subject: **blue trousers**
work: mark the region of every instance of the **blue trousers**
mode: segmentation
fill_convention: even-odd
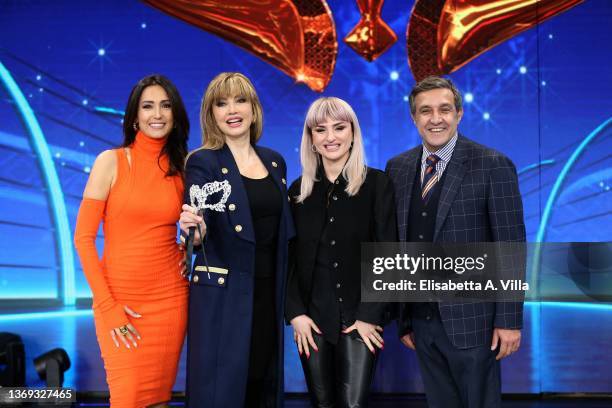
[[[429,408],[501,408],[501,386],[500,363],[494,359],[498,351],[490,351],[490,344],[466,349],[458,349],[450,341],[441,322],[437,304],[433,303],[413,304],[412,311],[412,324],[415,340],[416,351],[424,384]]]

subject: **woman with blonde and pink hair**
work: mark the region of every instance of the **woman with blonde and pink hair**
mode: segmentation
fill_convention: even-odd
[[[382,328],[386,322],[386,305],[382,303],[365,303],[360,300],[360,243],[365,242],[397,241],[394,199],[391,182],[383,172],[366,166],[362,136],[357,117],[348,103],[336,97],[324,97],[316,100],[309,108],[303,130],[300,154],[303,175],[290,186],[289,192],[297,237],[290,246],[290,262],[285,315],[293,327],[295,340],[301,360],[312,404],[316,407],[340,406],[365,407],[378,353],[384,346]]]

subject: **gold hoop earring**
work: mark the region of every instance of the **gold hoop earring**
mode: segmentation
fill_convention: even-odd
[[[316,148],[314,144],[311,145],[311,150],[313,153],[317,153],[317,152]]]

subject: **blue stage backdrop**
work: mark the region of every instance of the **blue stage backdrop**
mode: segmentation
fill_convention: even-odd
[[[31,359],[54,346],[66,349],[74,363],[66,376],[66,385],[81,391],[107,390],[89,304],[91,295],[71,242],[75,220],[83,188],[96,155],[121,143],[121,114],[133,84],[149,73],[164,73],[176,83],[186,103],[192,125],[189,145],[192,150],[200,145],[199,106],[206,84],[220,71],[240,71],[252,79],[264,106],[264,133],[260,143],[280,151],[287,160],[290,181],[300,174],[298,149],[306,108],[319,94],[232,43],[140,2],[112,1],[0,1],[0,233],[0,330],[20,334],[26,343],[28,385],[39,385]],[[518,168],[529,241],[611,241],[612,111],[611,39],[612,4],[607,0],[588,0],[492,48],[450,75],[465,95],[465,116],[459,128],[465,135],[508,154]],[[596,299],[591,303],[533,302],[527,304],[521,351],[503,362],[503,390],[512,393],[577,392],[612,392],[612,305]],[[381,14],[399,40],[376,60],[369,63],[342,41],[360,19],[357,3],[350,0],[329,0],[339,43],[335,70],[323,95],[339,96],[352,104],[361,122],[370,166],[382,168],[390,157],[419,143],[420,139],[409,116],[407,96],[415,81],[407,62],[406,29],[414,1],[386,0]],[[423,392],[415,355],[398,344],[393,324],[386,332],[387,346],[381,358],[374,387],[377,392]],[[306,391],[295,346],[286,336],[286,391]],[[183,358],[175,389],[183,391],[185,378]]]

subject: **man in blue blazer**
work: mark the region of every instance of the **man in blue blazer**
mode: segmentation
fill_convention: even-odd
[[[428,77],[414,87],[409,98],[411,115],[422,139],[422,144],[391,159],[387,164],[386,171],[393,181],[396,193],[397,217],[400,240],[410,242],[460,243],[473,242],[526,241],[522,204],[515,166],[505,155],[472,141],[458,133],[457,128],[463,114],[461,95],[450,80],[439,77]],[[404,345],[416,351],[424,383],[429,407],[439,408],[492,408],[501,406],[501,384],[499,360],[517,351],[520,345],[523,316],[523,304],[515,302],[467,302],[460,303],[441,302],[437,303],[407,303],[400,306],[399,334]]]

